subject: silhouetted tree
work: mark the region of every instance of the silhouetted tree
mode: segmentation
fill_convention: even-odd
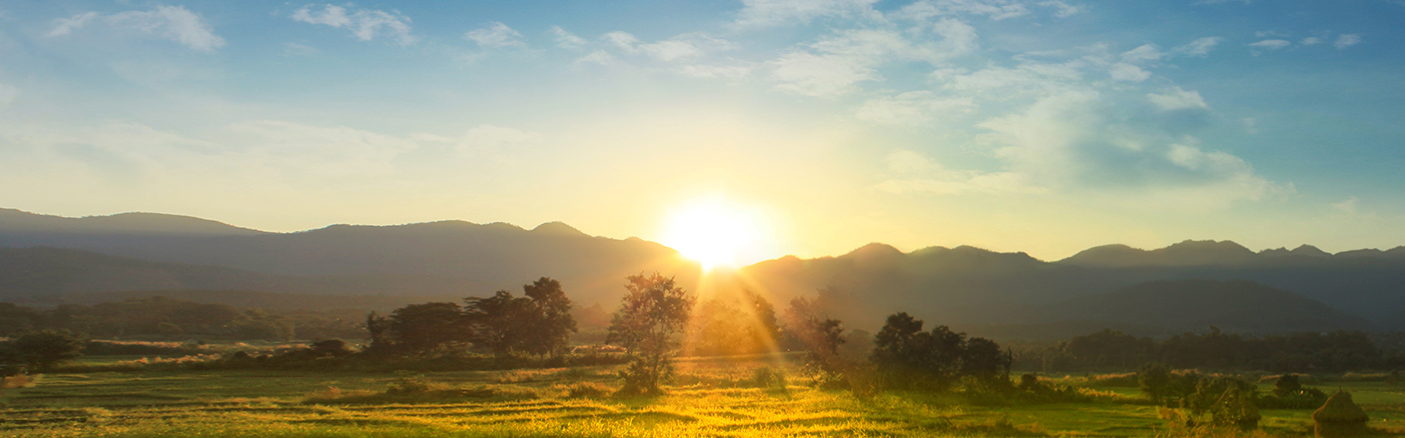
[[[927,386],[940,389],[949,385],[962,375],[970,375],[988,382],[998,381],[998,377],[1008,377],[1011,355],[994,342],[983,338],[967,338],[965,334],[951,331],[947,326],[937,326],[929,332],[922,331],[923,321],[902,312],[888,317],[885,325],[874,338],[874,349],[869,357],[892,386]]]
[[[785,312],[785,327],[787,338],[807,352],[807,363],[821,371],[830,372],[837,371],[839,347],[847,341],[843,335],[844,329],[841,321],[829,317],[818,299],[812,299],[804,297],[798,297],[791,300],[789,308]]]
[[[543,277],[529,285],[524,285],[524,295],[530,299],[527,318],[535,326],[524,334],[523,350],[536,354],[554,354],[564,351],[569,345],[570,335],[577,332],[576,322],[571,313],[572,303],[566,296],[559,281],[547,277]]]
[[[471,328],[467,322],[459,305],[447,302],[431,302],[433,303],[413,304],[397,309],[385,318],[384,333],[397,351],[412,354],[425,354],[468,343],[473,339]]]
[[[478,346],[487,348],[493,351],[495,355],[502,356],[514,350],[523,348],[525,332],[532,329],[531,322],[526,318],[531,300],[527,298],[514,297],[509,291],[502,290],[487,298],[470,297],[466,299],[465,317],[474,328],[473,343]]]
[[[650,276],[636,275],[627,277],[626,288],[629,292],[623,297],[620,309],[613,316],[607,342],[623,346],[629,350],[632,358],[628,368],[624,373],[625,385],[621,391],[627,393],[660,393],[659,384],[672,376],[672,354],[678,343],[676,337],[685,327],[696,298],[676,286],[674,279],[656,273]]]
[[[572,302],[566,297],[559,281],[543,277],[533,283],[523,286],[525,297],[514,297],[509,291],[498,291],[494,296],[486,298],[470,297],[466,299],[465,316],[475,330],[474,343],[490,349],[499,356],[515,351],[537,354],[552,354],[562,352],[569,344],[569,336],[577,331],[575,319],[571,314]]]
[[[26,365],[31,369],[41,371],[46,370],[57,364],[81,357],[84,342],[82,338],[66,330],[42,330],[22,334],[0,344],[0,363],[21,363]]]

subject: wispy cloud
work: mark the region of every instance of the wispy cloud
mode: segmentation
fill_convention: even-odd
[[[1210,51],[1224,39],[1220,37],[1201,37],[1185,45],[1177,47],[1171,50],[1175,53],[1187,56],[1204,57],[1208,56]]]
[[[1359,44],[1362,40],[1359,34],[1344,34],[1339,36],[1334,43],[1334,47],[1340,50]]]
[[[526,44],[521,40],[522,35],[518,32],[510,27],[500,22],[492,22],[488,26],[467,32],[464,36],[465,39],[476,43],[481,47],[489,48],[494,47],[501,47],[522,46]]]
[[[1167,111],[1171,111],[1191,109],[1206,109],[1208,106],[1201,96],[1198,91],[1187,91],[1178,87],[1163,94],[1146,94],[1148,100],[1162,110]]]
[[[214,33],[212,28],[202,20],[200,16],[182,6],[158,6],[150,10],[142,11],[130,11],[107,15],[89,12],[58,20],[47,36],[52,37],[63,37],[96,23],[104,24],[113,30],[151,35],[176,42],[194,50],[210,52],[226,44],[225,40]]]
[[[705,33],[691,33],[679,35],[669,39],[657,41],[650,43],[644,43],[632,34],[621,31],[614,31],[603,35],[602,39],[625,52],[643,54],[662,61],[677,61],[698,58],[707,54],[730,50],[734,48],[734,44],[730,41],[714,37]]]
[[[1056,11],[1054,15],[1059,18],[1065,18],[1079,13],[1082,9],[1082,7],[1070,5],[1062,1],[1052,0],[1038,3],[1039,6],[1054,8]]]
[[[549,31],[555,39],[558,47],[570,49],[576,49],[581,48],[588,44],[588,41],[558,26],[552,25]]]
[[[876,98],[868,101],[856,111],[856,118],[886,125],[920,126],[938,117],[959,114],[970,113],[977,107],[971,97],[941,97],[929,91],[912,91],[889,97]]]
[[[899,60],[923,61],[934,65],[976,51],[978,47],[974,28],[958,20],[944,19],[930,26],[930,31],[941,39],[934,41],[913,41],[900,32],[892,30],[849,29],[838,32],[806,46],[795,49],[769,62],[772,69],[772,79],[781,82],[777,89],[798,94],[821,97],[832,97],[854,91],[858,82],[879,80],[883,77],[876,69],[883,64]]]
[[[973,15],[984,16],[994,20],[1001,20],[1029,15],[1030,11],[1024,2],[1010,0],[920,0],[903,7],[892,15],[897,18],[924,20],[936,17],[963,15]],[[1044,2],[1040,5],[1056,7],[1056,14],[1067,14],[1058,16],[1068,16],[1077,12],[1077,8],[1058,2]]]
[[[393,39],[402,46],[415,43],[418,39],[412,32],[411,19],[396,11],[358,9],[349,12],[345,7],[327,4],[318,11],[311,6],[305,6],[295,11],[290,18],[296,21],[323,25],[350,30],[358,40],[369,41],[383,35]]]
[[[743,8],[738,15],[736,24],[751,27],[806,23],[818,18],[841,18],[858,17],[881,18],[881,14],[875,11],[871,6],[879,0],[743,0]]]
[[[1286,40],[1278,39],[1270,39],[1256,42],[1248,45],[1254,52],[1256,54],[1266,50],[1269,51],[1276,51],[1290,46],[1292,43]]]

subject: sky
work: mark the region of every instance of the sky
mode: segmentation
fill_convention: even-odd
[[[1056,260],[1093,246],[1116,243],[1151,249],[1188,239],[1234,240],[1254,250],[1312,244],[1329,251],[1405,245],[1405,32],[1405,1],[1374,1],[790,0],[552,2],[523,0],[333,3],[55,0],[0,3],[0,206],[67,217],[140,211],[190,215],[268,231],[298,231],[334,224],[397,224],[453,219],[524,226],[561,220],[589,234],[662,240],[679,213],[703,201],[745,214],[763,236],[743,259],[837,255],[874,241],[904,249],[968,245]]]

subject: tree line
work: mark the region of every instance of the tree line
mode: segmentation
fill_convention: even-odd
[[[1400,334],[1369,334],[1360,331],[1308,332],[1258,337],[1224,332],[1212,325],[1207,333],[1186,333],[1159,340],[1135,336],[1110,329],[1075,337],[1046,348],[1025,350],[1017,354],[1017,366],[1022,369],[1053,371],[1119,371],[1134,370],[1146,363],[1160,363],[1178,369],[1264,370],[1274,372],[1339,372],[1368,369],[1394,369],[1405,367],[1405,351],[1398,347]]]
[[[208,338],[213,339],[261,339],[272,340],[334,338],[351,338],[360,336],[363,331],[359,318],[343,312],[306,310],[277,312],[260,309],[242,309],[222,304],[208,304],[157,296],[148,298],[136,298],[93,305],[62,304],[50,309],[37,309],[0,301],[0,337],[9,337],[32,331],[49,330],[66,330],[97,338],[127,338],[134,337],[168,339]]]

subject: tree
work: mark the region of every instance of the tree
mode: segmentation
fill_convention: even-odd
[[[554,354],[562,352],[569,344],[570,335],[577,331],[575,319],[571,314],[572,302],[566,297],[559,281],[544,277],[531,284],[523,285],[525,297],[514,297],[509,291],[499,291],[489,298],[470,297],[466,299],[465,316],[474,329],[474,344],[493,350],[495,355],[501,356],[517,351],[535,354]]]
[[[468,343],[472,338],[472,331],[465,319],[459,305],[448,302],[430,302],[432,303],[413,304],[395,310],[384,320],[383,325],[379,322],[375,323],[375,329],[383,330],[382,335],[390,341],[395,349],[410,354],[424,354]]]
[[[740,296],[718,297],[699,304],[693,314],[686,348],[691,355],[728,355],[761,353],[771,351],[776,344],[777,321],[773,307],[763,296],[744,290]]]
[[[571,314],[572,302],[566,296],[559,281],[547,277],[543,277],[529,285],[524,285],[524,295],[532,300],[528,308],[529,314],[527,319],[534,325],[524,336],[523,349],[534,354],[554,354],[565,350],[569,345],[570,335],[577,332],[577,323]]]
[[[1160,405],[1167,394],[1168,387],[1171,382],[1171,376],[1170,371],[1164,364],[1156,363],[1147,363],[1142,366],[1138,373],[1138,378],[1139,388],[1142,393],[1146,394],[1151,401]]]
[[[531,322],[525,318],[531,299],[515,297],[508,291],[502,290],[487,298],[470,297],[466,299],[465,315],[468,322],[474,327],[473,344],[490,349],[496,356],[505,356],[515,349],[521,349],[522,333],[531,328]]]
[[[660,392],[659,384],[672,376],[672,353],[678,345],[676,337],[685,327],[696,298],[677,286],[673,278],[655,273],[651,276],[637,275],[629,276],[625,286],[628,292],[622,300],[621,307],[613,316],[607,342],[623,346],[629,350],[631,357],[629,367],[624,373],[625,385],[620,392],[656,394]]]
[[[923,322],[903,312],[889,316],[885,325],[875,337],[874,348],[869,358],[884,374],[891,384],[902,382],[903,386],[924,385],[943,388],[955,381],[959,375],[972,375],[987,382],[998,381],[997,377],[1007,377],[1012,357],[994,342],[983,338],[967,338],[965,334],[951,331],[947,326],[937,326],[929,332],[922,332]]]
[[[22,334],[0,345],[0,357],[0,362],[22,363],[35,370],[46,370],[57,364],[81,357],[81,352],[84,346],[84,341],[78,336],[66,330],[43,330]]]

